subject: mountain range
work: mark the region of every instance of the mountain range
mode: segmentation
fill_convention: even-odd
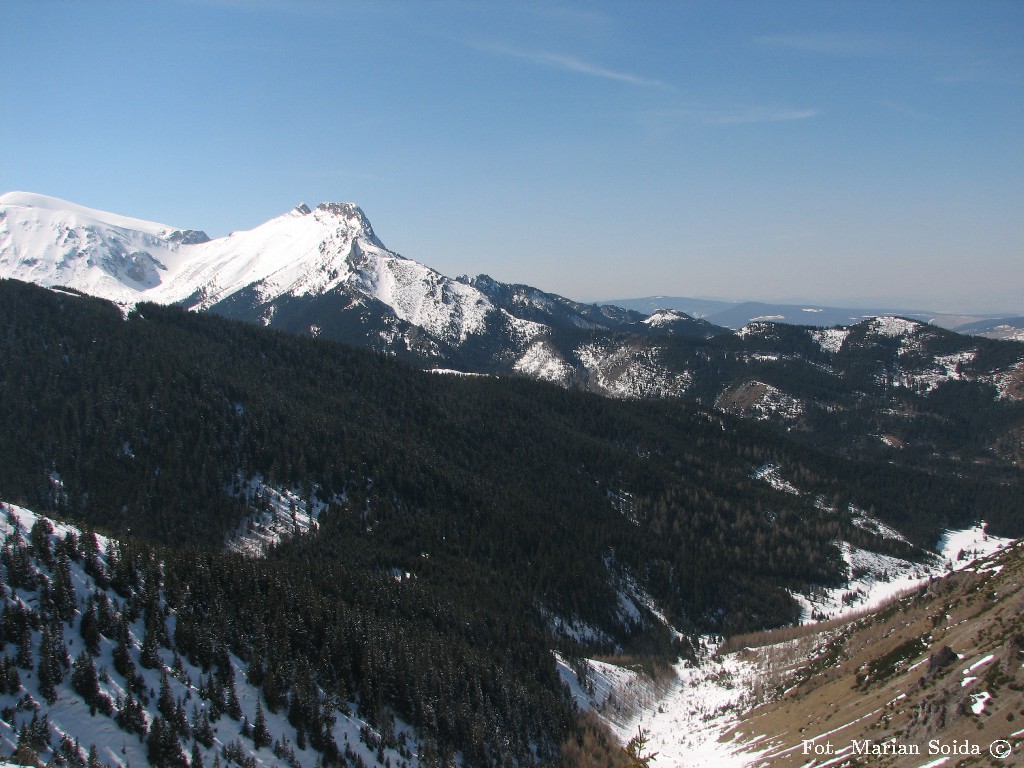
[[[543,349],[553,333],[567,329],[612,331],[642,328],[643,315],[614,307],[581,304],[525,286],[500,284],[485,276],[453,279],[386,249],[357,205],[325,202],[311,209],[304,204],[252,230],[213,240],[201,232],[134,220],[34,194],[10,193],[0,197],[0,276],[51,286],[64,286],[126,305],[147,301],[212,312],[285,330],[350,341],[426,364],[493,370],[530,370],[558,365]],[[717,331],[712,325],[673,315],[666,317],[707,336]]]
[[[668,308],[647,313],[587,304],[482,276],[451,279],[386,249],[353,204],[304,205],[253,230],[214,240],[200,232],[127,219],[34,195],[13,192],[0,199],[0,488],[7,515],[2,553],[0,719],[6,745],[77,765],[87,758],[66,736],[71,722],[114,765],[128,755],[159,765],[284,762],[313,765],[621,765],[603,733],[577,711],[562,682],[598,655],[643,669],[698,656],[707,638],[831,615],[836,604],[856,601],[862,583],[892,579],[895,569],[927,569],[943,531],[986,520],[993,535],[1020,536],[1024,419],[1024,348],[1020,343],[964,336],[909,318],[884,316],[830,329],[757,320],[732,331]],[[607,760],[580,760],[600,741]]]
[[[770,322],[804,326],[827,327],[852,325],[877,316],[899,316],[963,333],[997,339],[1024,340],[1024,318],[989,314],[968,314],[893,307],[835,307],[810,302],[798,303],[772,303],[752,301],[735,302],[723,300],[668,296],[651,297],[605,301],[601,302],[642,312],[650,312],[660,309],[674,309],[723,327],[736,330],[751,322]]]
[[[474,373],[524,376],[614,397],[682,398],[764,422],[833,449],[900,461],[942,459],[1014,466],[1024,460],[1024,348],[1018,343],[960,335],[916,319],[881,315],[826,329],[816,324],[793,325],[767,305],[718,308],[714,316],[730,323],[753,312],[773,318],[746,322],[735,331],[657,303],[664,298],[636,301],[643,311],[612,305],[584,304],[525,285],[501,283],[487,276],[449,278],[424,265],[387,250],[360,209],[351,203],[304,204],[254,229],[211,240],[202,232],[122,217],[36,194],[15,192],[0,196],[0,276],[83,292],[120,303],[125,312],[140,301],[170,304],[310,336],[328,338],[374,349],[426,368]],[[821,313],[802,308],[800,315],[823,317]],[[717,307],[706,304],[690,308],[706,312]]]

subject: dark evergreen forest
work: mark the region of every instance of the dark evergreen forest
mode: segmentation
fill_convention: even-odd
[[[321,732],[322,696],[358,701],[371,718],[394,712],[423,730],[441,752],[461,749],[472,766],[530,763],[533,747],[550,756],[576,725],[549,651],[556,645],[567,653],[626,650],[665,658],[688,652],[652,614],[639,620],[622,615],[617,594],[632,582],[647,592],[682,631],[726,633],[791,622],[798,609],[785,590],[844,581],[837,539],[913,556],[912,546],[878,539],[852,524],[845,510],[850,503],[897,527],[917,546],[933,546],[942,528],[987,519],[993,532],[1019,536],[1024,525],[1018,476],[968,478],[841,456],[699,406],[677,401],[616,401],[521,379],[432,375],[380,354],[169,307],[142,304],[126,317],[104,301],[0,281],[0,498],[124,538],[127,549],[106,560],[110,581],[157,616],[150,583],[159,582],[177,622],[167,644],[202,666],[215,669],[227,648],[247,662],[270,707],[294,707],[311,741]],[[288,539],[258,558],[224,554],[223,546],[254,511],[237,491],[240,479],[255,477],[327,503],[314,532]],[[584,622],[598,631],[588,649],[552,634],[553,617]],[[765,463],[776,465],[803,494],[783,493],[751,477]]]

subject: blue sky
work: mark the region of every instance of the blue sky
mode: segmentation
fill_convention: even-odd
[[[362,206],[386,246],[450,275],[482,273],[585,300],[666,295],[893,305],[955,311],[1024,313],[1024,2],[582,2],[578,3],[230,1],[162,2],[14,2],[0,6],[0,60],[4,108],[0,126],[0,191],[19,189],[62,197],[84,205],[222,235],[257,225],[299,202],[352,201]]]

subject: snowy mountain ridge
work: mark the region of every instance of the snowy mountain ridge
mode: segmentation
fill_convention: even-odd
[[[283,294],[295,296],[322,293],[355,276],[364,290],[382,300],[392,299],[397,310],[408,306],[408,301],[396,295],[387,273],[402,258],[385,250],[362,211],[352,203],[322,203],[312,210],[304,204],[251,230],[211,240],[205,234],[98,211],[54,198],[30,193],[14,192],[0,196],[0,268],[5,276],[46,285],[61,285],[122,303],[149,301],[165,304],[180,303],[192,309],[206,309],[243,288],[255,285],[264,300]]]
[[[0,276],[54,288],[63,286],[129,306],[146,301],[204,311],[289,332],[367,347],[423,367],[493,375],[518,375],[618,398],[682,398],[801,434],[823,435],[848,447],[851,438],[875,454],[915,447],[939,456],[961,450],[955,430],[920,429],[924,411],[935,410],[943,421],[959,418],[953,390],[977,391],[979,404],[993,413],[985,450],[1017,463],[1022,423],[1002,410],[1018,408],[1024,397],[1024,346],[960,335],[911,319],[886,315],[835,328],[787,325],[762,318],[732,331],[668,307],[645,313],[611,305],[585,304],[526,285],[502,283],[486,275],[450,277],[386,249],[360,208],[351,203],[304,204],[255,228],[212,240],[203,233],[106,213],[40,195],[15,192],[0,196]],[[907,402],[894,409],[888,399],[896,388]],[[853,419],[835,419],[834,413],[855,412]]]
[[[524,286],[505,286],[487,277],[451,279],[424,265],[389,251],[376,235],[362,210],[353,203],[322,203],[312,209],[301,203],[290,211],[255,228],[212,240],[203,233],[95,210],[54,198],[26,192],[11,192],[0,196],[0,276],[52,287],[63,286],[129,306],[145,301],[217,312],[316,335],[327,325],[320,316],[336,319],[346,312],[355,314],[368,339],[437,359],[476,336],[478,344],[499,349],[497,357],[519,356],[554,322],[578,328],[602,328],[643,319],[640,314],[614,308],[589,307]],[[304,325],[294,326],[293,314],[301,314]],[[481,339],[489,334],[498,336],[494,344]]]

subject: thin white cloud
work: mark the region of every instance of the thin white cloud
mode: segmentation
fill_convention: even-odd
[[[718,125],[734,125],[758,123],[771,123],[797,121],[817,117],[822,113],[816,108],[804,108],[800,109],[788,108],[746,107],[732,110],[706,110],[702,116],[702,123]]]
[[[825,56],[870,59],[894,59],[916,63],[920,66],[930,67],[936,81],[948,84],[968,84],[983,82],[1011,85],[1020,85],[1020,49],[986,46],[983,50],[962,43],[944,44],[924,39],[899,39],[883,36],[860,36],[836,34],[808,34],[763,36],[756,39],[760,45]]]
[[[658,110],[651,114],[657,122],[663,125],[681,123],[693,123],[716,126],[723,126],[797,121],[814,118],[822,114],[819,108],[797,108],[754,106],[746,106],[726,108],[700,105],[686,107]]]
[[[644,87],[673,88],[670,84],[660,80],[640,76],[612,69],[572,56],[548,51],[526,50],[495,43],[478,43],[473,45],[479,50],[498,55],[514,58],[557,69]]]

